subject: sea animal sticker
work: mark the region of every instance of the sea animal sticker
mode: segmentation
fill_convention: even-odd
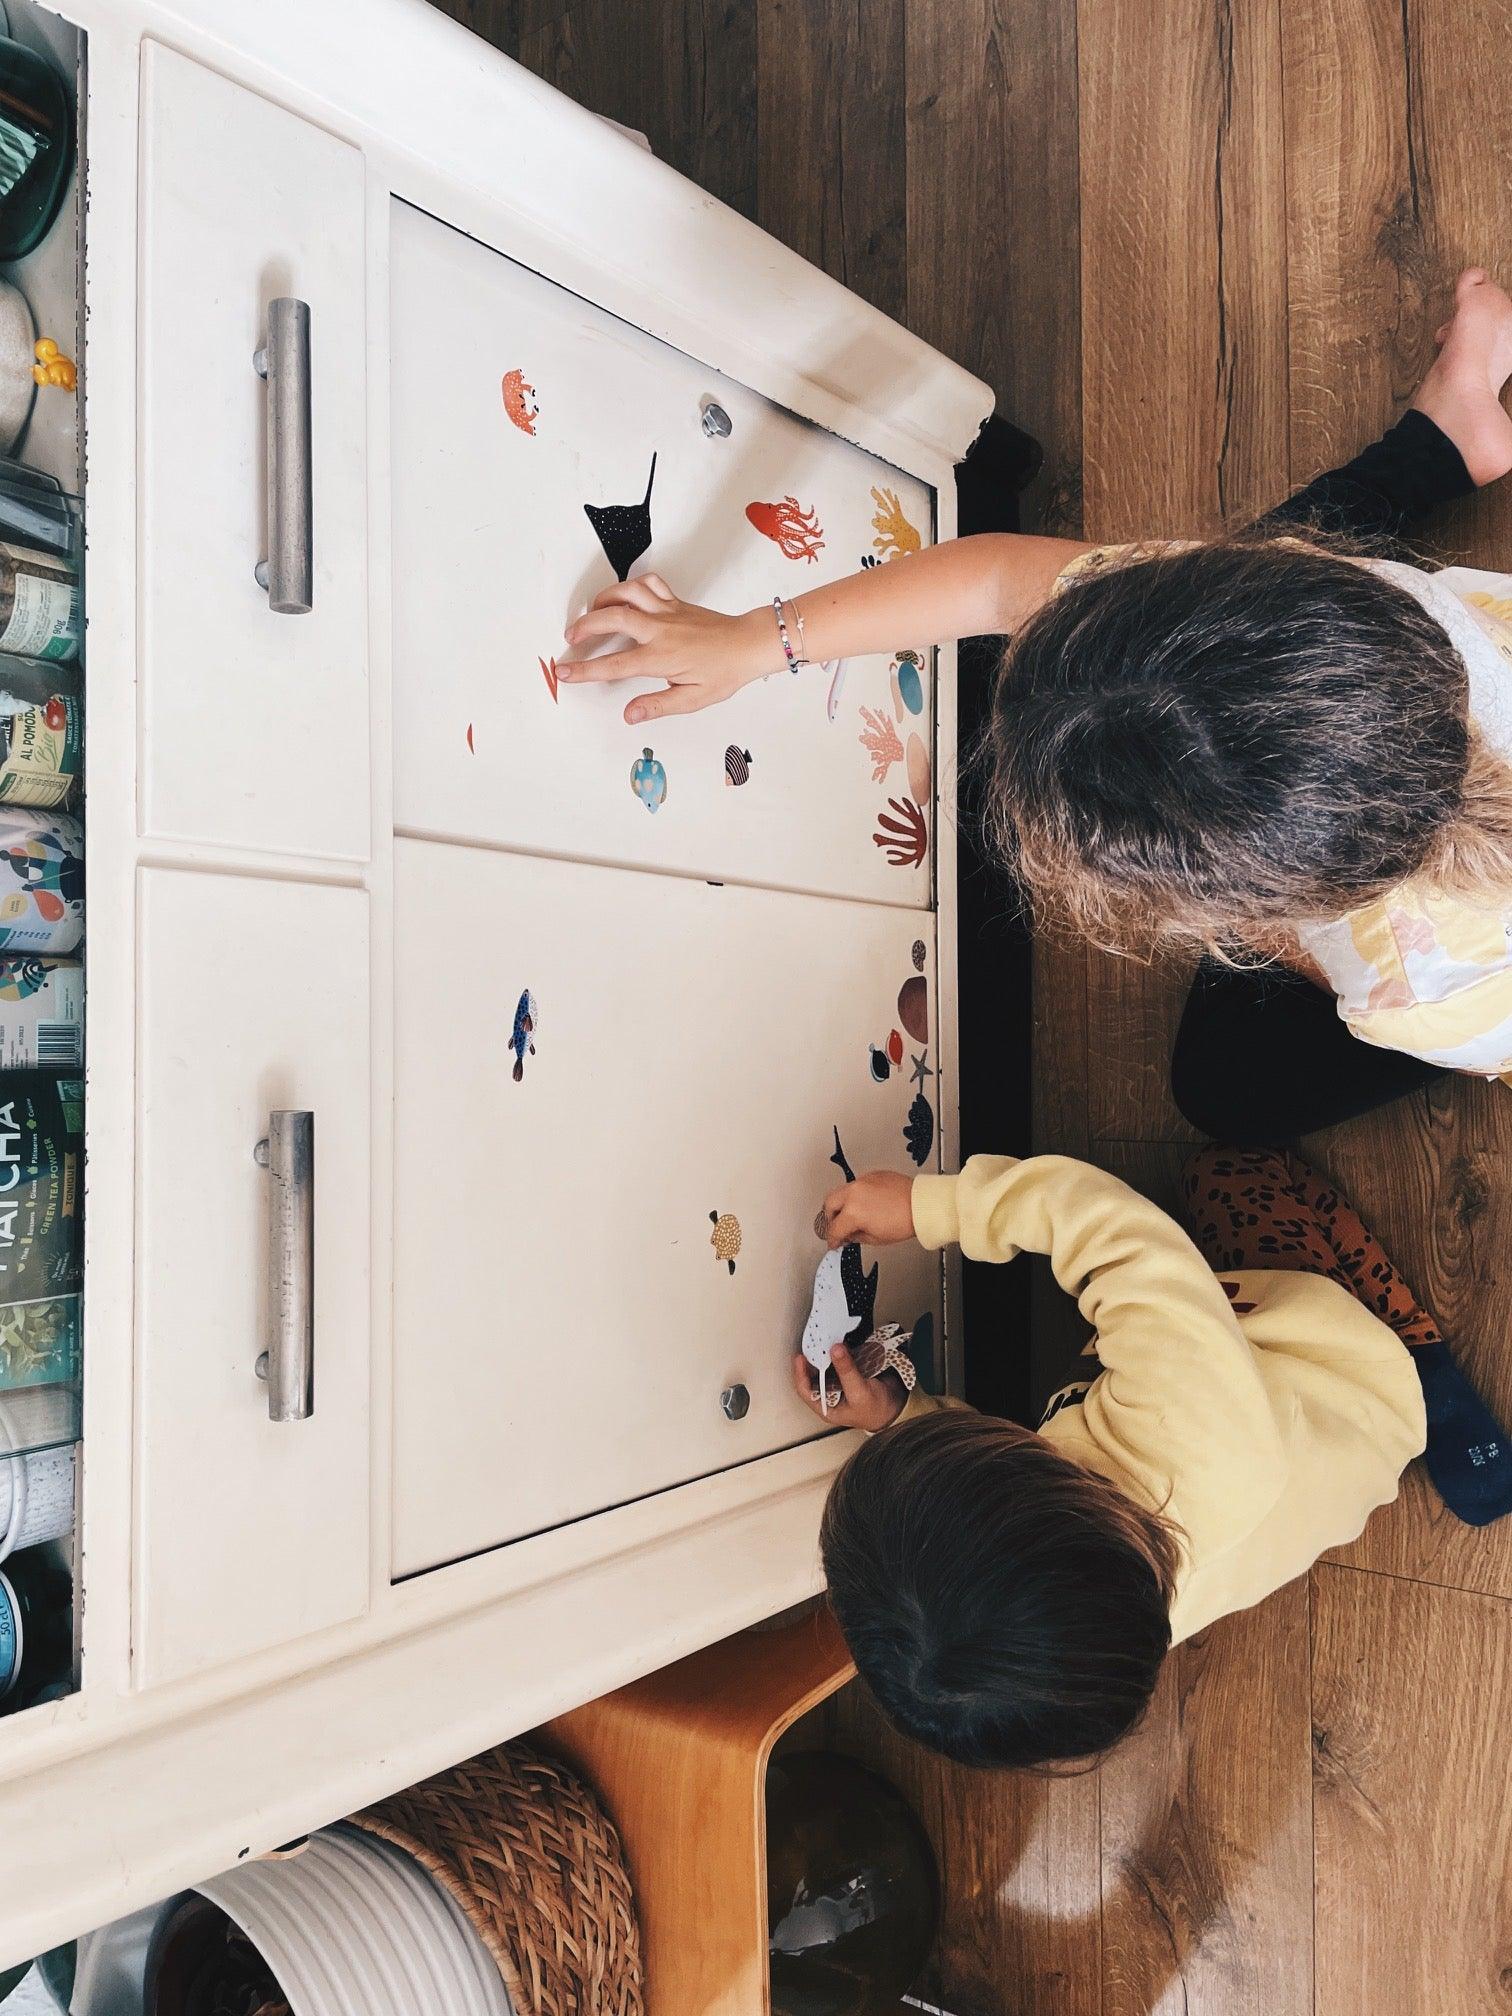
[[[750,751],[733,744],[727,746],[724,754],[725,786],[739,788],[748,782],[753,759]]]
[[[916,1095],[910,1107],[904,1130],[904,1139],[910,1155],[916,1165],[923,1166],[930,1153],[934,1138],[934,1115],[928,1102],[922,1092]]]
[[[745,515],[755,530],[773,541],[787,558],[813,563],[824,546],[823,530],[814,511],[805,509],[792,494],[776,503],[756,501],[747,505]]]
[[[927,1081],[938,1074],[927,1062],[927,1047],[922,1053],[913,1057],[910,1082],[919,1086],[922,1092],[927,1088]]]
[[[875,554],[866,554],[861,556],[860,563],[861,569],[866,570],[876,568],[880,563]]]
[[[650,547],[652,540],[650,505],[657,459],[653,452],[644,500],[637,504],[602,506],[584,504],[584,510],[617,577],[622,582],[627,579],[631,567]]]
[[[874,1262],[869,1274],[862,1269],[860,1244],[852,1242],[824,1254],[817,1266],[811,1304],[801,1340],[802,1355],[818,1374],[822,1410],[827,1412],[827,1382],[832,1348],[837,1341],[852,1344],[872,1333],[879,1268]],[[835,1129],[835,1152],[830,1158],[849,1182],[855,1179]],[[822,1214],[815,1231],[823,1231]]]
[[[709,1216],[713,1228],[710,1238],[710,1244],[717,1259],[726,1263],[730,1276],[736,1272],[736,1259],[742,1248],[742,1231],[738,1218],[733,1214],[711,1210]]]
[[[33,380],[38,386],[59,388],[71,393],[77,388],[77,367],[73,360],[63,353],[55,340],[45,336],[35,341],[34,350]]]
[[[896,701],[910,714],[916,716],[923,711],[923,677],[924,659],[921,653],[911,650],[902,650],[895,654],[891,669],[892,683]]]
[[[893,1029],[890,1034],[887,1047],[887,1052],[890,1060],[894,1067],[900,1067],[903,1059],[904,1049],[902,1037],[897,1029]]]
[[[872,520],[876,536],[873,541],[874,550],[882,560],[918,552],[921,547],[921,535],[908,519],[895,491],[873,486],[870,494],[878,509]]]
[[[538,664],[554,704],[558,702],[558,665],[554,656],[548,659],[538,657]]]
[[[880,1084],[888,1082],[892,1069],[892,1062],[886,1051],[873,1044],[869,1048],[869,1072],[873,1081]]]
[[[904,747],[892,722],[881,711],[863,706],[859,711],[864,725],[859,739],[868,752],[872,767],[872,781],[879,784],[884,782],[892,765],[904,759]]]
[[[845,681],[848,661],[844,659],[820,661],[820,670],[831,674],[831,681],[826,704],[827,717],[832,724],[836,718]]]
[[[526,382],[520,369],[511,369],[501,378],[501,394],[506,416],[519,431],[530,436],[535,436],[535,422],[539,412],[535,388]]]
[[[470,752],[475,754],[474,737],[474,725],[470,721],[467,726],[465,739]]]
[[[527,989],[522,992],[516,1008],[510,1042],[515,1058],[512,1074],[514,1082],[519,1083],[523,1081],[525,1056],[535,1054],[534,1034],[538,1026],[538,1012],[535,996]]]
[[[900,989],[897,1006],[899,1019],[908,1034],[923,1047],[929,1040],[928,1015],[928,984],[922,977],[914,976],[906,979]]]
[[[927,851],[927,830],[922,810],[911,801],[893,798],[888,801],[888,809],[878,815],[878,831],[873,834],[874,844],[885,851],[889,864],[902,867],[916,867],[924,861]]]
[[[634,794],[653,815],[665,800],[667,793],[667,778],[664,766],[655,756],[652,747],[645,746],[640,757],[631,764],[630,783]]]
[[[922,973],[926,960],[927,953],[925,943],[922,939],[918,939],[913,942],[911,950],[911,959],[916,971]]]
[[[931,789],[931,766],[923,740],[914,732],[909,736],[906,752],[906,773],[908,778],[910,794],[920,807],[926,807],[930,803]]]

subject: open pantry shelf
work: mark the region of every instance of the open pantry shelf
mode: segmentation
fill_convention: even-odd
[[[0,1404],[0,1715],[14,1714],[75,1690],[80,1673],[75,1548],[82,1404],[82,1221],[84,1180],[82,682],[82,345],[83,201],[75,145],[85,38],[70,22],[26,0],[7,0],[8,36],[0,45],[0,244],[26,205],[18,202],[65,147],[70,159],[55,216],[37,210],[38,242],[0,267]],[[64,119],[37,63],[60,82],[69,109]]]

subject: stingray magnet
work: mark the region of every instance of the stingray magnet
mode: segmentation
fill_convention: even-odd
[[[622,582],[627,578],[631,567],[652,544],[650,504],[658,455],[653,453],[645,496],[640,504],[601,506],[585,504],[583,508],[618,579]]]
[[[912,801],[893,798],[888,801],[888,809],[878,815],[878,830],[873,834],[874,844],[885,851],[891,865],[914,868],[924,861],[927,851],[927,829],[922,811]]]
[[[667,778],[664,765],[655,757],[652,747],[645,746],[641,756],[632,763],[630,774],[631,789],[635,795],[653,815],[665,800],[667,793]]]
[[[868,1275],[862,1268],[860,1245],[853,1242],[825,1253],[817,1266],[810,1310],[801,1339],[801,1353],[818,1374],[822,1413],[828,1413],[827,1384],[831,1352],[835,1343],[853,1344],[873,1331],[878,1272],[875,1262]],[[849,1182],[855,1180],[835,1129],[835,1153],[830,1158]]]
[[[878,509],[872,520],[875,535],[872,546],[882,560],[918,552],[921,547],[921,535],[908,519],[895,492],[873,486],[870,494]]]
[[[730,1276],[736,1271],[736,1259],[742,1248],[742,1231],[738,1218],[733,1214],[711,1210],[709,1216],[713,1228],[709,1241],[717,1259],[726,1263]]]
[[[863,706],[860,713],[864,726],[859,740],[866,749],[872,766],[872,781],[879,784],[884,782],[892,765],[904,759],[904,747],[892,722],[881,711]]]
[[[771,503],[758,501],[747,504],[745,515],[754,529],[774,542],[788,559],[814,562],[824,546],[823,529],[814,510],[807,510],[790,494],[778,502]]]
[[[748,749],[742,749],[736,744],[727,745],[724,755],[725,786],[738,788],[745,785],[749,780],[752,755]]]
[[[904,1131],[904,1138],[909,1154],[916,1165],[922,1167],[929,1155],[934,1141],[934,1116],[928,1101],[922,1093],[916,1094],[910,1108]]]
[[[911,950],[911,959],[916,971],[922,973],[926,962],[927,951],[925,943],[922,939],[916,939],[913,943]]]
[[[522,1082],[524,1074],[524,1061],[527,1054],[535,1055],[534,1033],[538,1027],[538,1012],[535,998],[530,990],[526,989],[522,993],[517,1004],[510,1041],[515,1058],[512,1074],[515,1083]]]
[[[922,977],[912,976],[905,981],[900,989],[897,1004],[898,1017],[905,1031],[922,1046],[927,1044],[929,1035],[928,1020],[928,984]]]
[[[923,672],[924,660],[921,653],[911,650],[903,650],[894,655],[892,672],[897,698],[908,713],[918,716],[923,710]]]
[[[533,437],[536,431],[534,423],[539,412],[535,388],[525,381],[521,369],[512,369],[504,374],[501,380],[501,395],[506,415],[513,425],[523,433]]]
[[[546,659],[538,657],[538,664],[553,702],[558,703],[558,667],[555,658]]]

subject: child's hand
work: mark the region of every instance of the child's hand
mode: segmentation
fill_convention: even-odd
[[[821,1408],[817,1373],[801,1353],[795,1354],[793,1365],[794,1386],[799,1396],[828,1426],[874,1432],[889,1426],[903,1410],[907,1397],[900,1378],[891,1369],[874,1378],[866,1378],[858,1371],[846,1346],[836,1343],[831,1352],[831,1375],[827,1381],[828,1405],[826,1414]]]
[[[823,1208],[828,1246],[833,1249],[852,1241],[873,1245],[898,1243],[915,1237],[911,1199],[913,1178],[896,1172],[874,1171],[839,1186],[826,1197]]]
[[[771,610],[735,617],[679,600],[660,577],[652,572],[601,591],[589,611],[566,627],[566,642],[574,648],[613,636],[631,640],[624,648],[591,659],[557,665],[558,683],[594,683],[636,678],[667,681],[662,691],[637,696],[626,706],[624,718],[631,724],[699,710],[725,700],[754,679],[783,668],[783,654]]]

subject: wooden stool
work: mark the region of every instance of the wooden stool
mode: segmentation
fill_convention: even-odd
[[[541,1734],[571,1759],[595,1786],[620,1833],[635,1893],[643,1935],[647,2016],[769,2016],[765,1777],[773,1746],[787,1727],[851,1678],[855,1668],[827,1606],[793,1622],[738,1634],[546,1725]]]

